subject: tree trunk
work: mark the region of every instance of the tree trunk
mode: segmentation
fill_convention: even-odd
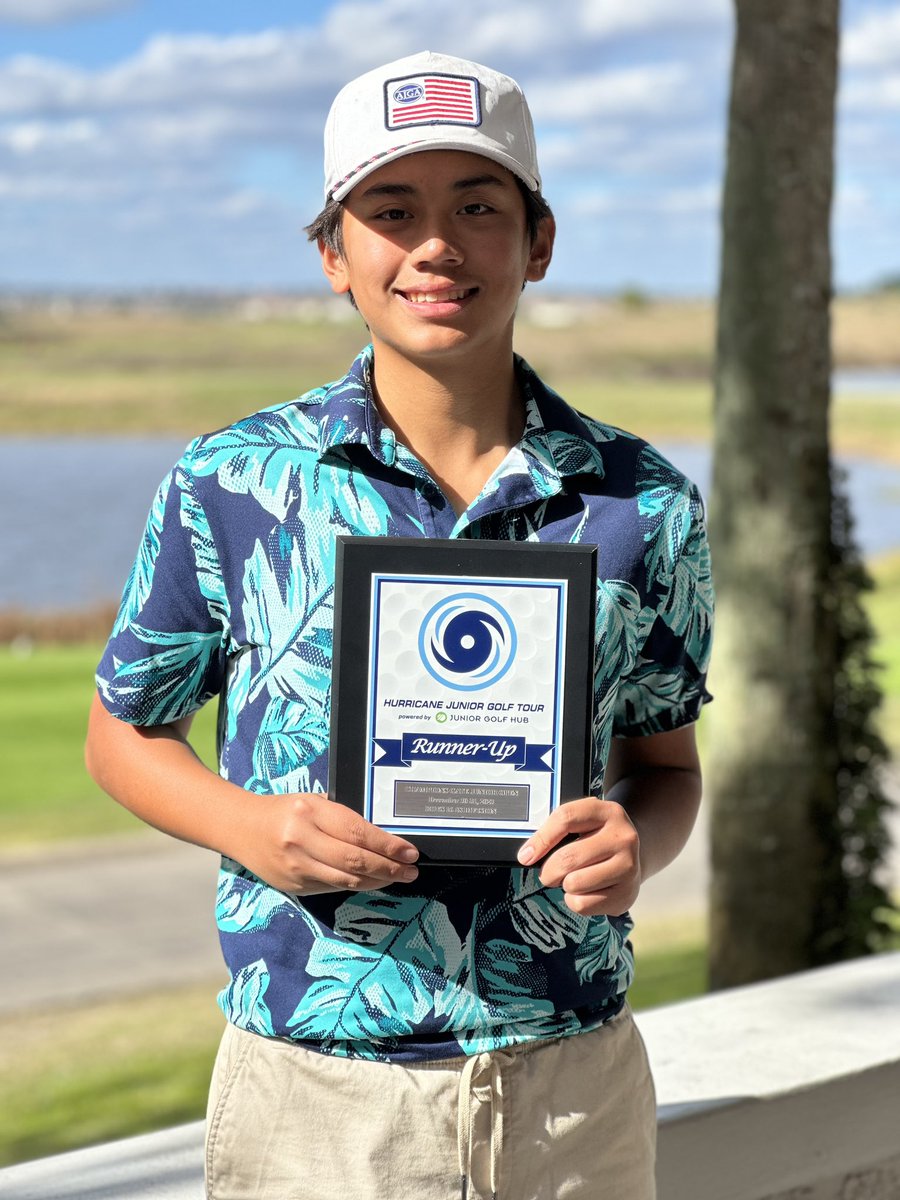
[[[830,473],[829,448],[831,259],[829,239],[838,35],[838,0],[736,0],[737,28],[732,77],[717,342],[712,533],[718,613],[714,704],[708,714],[708,777],[712,800],[711,982],[726,987],[801,969],[809,963],[819,869],[826,848],[816,829],[835,792],[833,711],[836,641],[827,585],[830,553]]]

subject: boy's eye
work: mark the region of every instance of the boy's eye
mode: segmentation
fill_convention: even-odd
[[[491,212],[490,206],[482,202],[472,202],[463,207],[462,212],[468,215],[479,215]]]
[[[401,220],[408,216],[407,211],[400,208],[390,208],[379,213],[377,219],[391,222]]]

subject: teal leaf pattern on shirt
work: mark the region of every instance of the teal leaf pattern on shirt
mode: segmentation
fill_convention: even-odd
[[[579,944],[575,954],[574,963],[579,979],[583,982],[588,982],[601,972],[612,972],[618,986],[616,991],[624,992],[630,979],[631,967],[631,954],[625,955],[625,936],[614,923],[606,919],[596,917],[591,919],[585,936]]]
[[[480,909],[475,903],[470,928],[465,939],[458,943],[458,953],[454,967],[448,974],[446,986],[435,994],[435,1015],[443,1021],[443,1028],[452,1031],[468,1054],[468,1039],[481,1037],[486,1029],[507,1027],[511,1024],[525,1023],[530,1027],[553,1016],[553,1004],[533,993],[533,953],[531,947],[502,938],[484,939],[479,936]]]
[[[308,769],[310,764],[323,753],[328,744],[329,732],[327,717],[322,704],[316,698],[306,702],[296,699],[287,699],[276,697],[268,703],[254,747],[254,767],[257,778],[270,782],[274,790],[283,793],[308,790]]]
[[[335,915],[335,932],[357,943],[380,951],[401,954],[417,967],[431,968],[445,974],[453,970],[461,952],[459,938],[449,920],[446,908],[438,899],[417,896],[399,897],[387,892],[372,892],[360,894],[342,904]]]
[[[253,672],[253,667],[250,652],[245,650],[235,658],[231,659],[226,691],[226,720],[225,733],[226,741],[233,741],[238,735],[238,719],[245,705],[248,701]]]
[[[574,1012],[543,1014],[531,1020],[508,1021],[492,1026],[488,1025],[477,1031],[463,1031],[457,1039],[464,1054],[468,1056],[491,1052],[516,1044],[552,1039],[580,1033],[584,1030],[584,1024]]]
[[[546,953],[564,948],[566,944],[579,942],[585,934],[589,923],[588,919],[573,912],[565,906],[561,889],[547,889],[540,883],[538,869],[516,870],[511,871],[510,888],[510,914],[516,930],[525,942]]]
[[[601,451],[581,437],[557,431],[545,433],[546,444],[558,471],[562,475],[591,474],[598,478],[604,477],[604,465]]]
[[[654,663],[646,662],[641,664],[619,688],[619,705],[628,707],[632,715],[625,733],[634,732],[661,732],[674,727],[671,722],[674,717],[677,725],[684,710],[684,696],[691,693],[692,683],[684,670],[660,671]]]
[[[438,900],[417,897],[399,898],[383,893],[368,893],[343,904],[336,915],[334,932],[344,940],[339,942],[319,933],[307,966],[308,973],[323,977],[307,994],[306,1002],[289,1022],[301,1038],[390,1038],[409,1033],[408,1020],[422,1020],[432,1009],[444,1028],[459,1036],[462,1031],[474,1032],[515,1020],[537,1021],[552,1016],[552,1004],[533,995],[529,968],[533,958],[531,948],[501,938],[483,942],[477,937],[477,904],[468,938],[461,941]]]
[[[612,678],[622,672],[633,658],[635,651],[635,638],[634,627],[641,615],[640,595],[632,584],[618,580],[600,580],[596,582],[596,626],[595,667],[600,675]]]
[[[317,445],[318,433],[313,420],[304,408],[294,406],[248,418],[198,443],[190,457],[191,468],[197,476],[215,475],[220,486],[234,493],[252,495],[262,508],[283,523],[304,492],[312,490],[310,476],[316,461],[303,452]]]
[[[236,884],[232,872],[221,871],[218,882],[216,906],[217,922],[220,930],[227,933],[244,932],[267,928],[275,916],[297,907],[291,899],[260,881],[242,886]]]
[[[166,504],[172,481],[171,472],[160,485],[151,508],[136,558],[123,594],[123,600],[112,631],[112,637],[126,629],[138,618],[151,590],[154,569],[159,552]]]
[[[534,997],[529,969],[534,957],[531,946],[506,939],[495,938],[478,942],[475,959],[479,989],[484,999],[497,1014],[502,1014],[503,1020],[532,1019],[553,1014],[552,1004]],[[470,933],[470,942],[474,942],[474,937]]]
[[[675,635],[683,641],[687,656],[701,669],[705,669],[708,663],[712,634],[714,601],[708,547],[704,530],[695,525],[689,536],[676,565],[669,593],[660,609],[660,615]]]
[[[270,983],[270,974],[263,960],[258,960],[239,970],[234,976],[230,985],[220,993],[219,1004],[226,1016],[239,1027],[262,1036],[275,1036],[271,1012],[265,999]]]
[[[329,528],[324,530],[325,540],[329,545],[334,532],[345,532],[368,536],[383,536],[389,532],[390,512],[384,500],[368,481],[351,474],[343,467],[321,465],[315,473],[315,490],[304,494],[304,506],[300,515],[305,527],[309,528],[316,512],[329,512]]]
[[[325,1039],[316,1043],[316,1047],[319,1052],[333,1057],[371,1061],[389,1061],[389,1057],[382,1048],[384,1043],[374,1042],[362,1039],[352,1041],[345,1039]]]
[[[621,703],[621,681],[629,675],[636,660],[638,647],[645,637],[639,593],[632,585],[621,581],[598,581],[596,595],[596,628],[594,674],[594,712],[592,744],[591,790],[594,795],[600,793],[615,713]]]
[[[177,477],[180,493],[180,518],[182,523],[190,532],[192,548],[194,553],[199,587],[208,604],[210,614],[227,628],[228,622],[229,604],[214,540],[207,517],[192,486],[190,478],[184,470],[178,470]]]
[[[645,445],[639,458],[637,483],[639,512],[641,516],[646,547],[645,565],[649,578],[667,589],[691,528],[696,500],[696,489],[653,447]]]
[[[307,973],[319,980],[307,990],[304,1001],[287,1023],[299,1038],[385,1039],[411,1034],[414,1024],[424,1019],[432,1008],[430,993],[418,970],[407,961],[366,947],[327,937],[319,937],[313,944],[306,966]]]
[[[309,692],[323,696],[330,686],[333,613],[333,582],[318,557],[308,558],[302,534],[293,535],[282,525],[266,546],[259,540],[245,567],[243,614],[249,640],[260,647],[261,668],[250,691],[251,703],[265,690],[271,696],[298,698]]]
[[[132,624],[132,631],[145,644],[159,647],[155,655],[130,663],[119,663],[112,679],[99,681],[107,698],[114,702],[138,693],[154,696],[152,700],[141,709],[142,724],[152,725],[170,722],[194,711],[214,694],[203,686],[213,661],[221,653],[221,636],[217,633],[175,632],[171,633],[149,630],[138,624]]]
[[[459,957],[459,941],[439,900],[426,897],[397,897],[382,891],[357,895],[340,906],[335,916],[333,939],[315,925],[316,938],[305,970],[319,979],[289,1022],[298,1037],[321,1039],[391,1038],[411,1032],[411,1021],[421,1021],[433,1008],[431,989],[436,972]]]

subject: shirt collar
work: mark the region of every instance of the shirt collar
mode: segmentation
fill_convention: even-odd
[[[601,479],[605,473],[602,455],[597,444],[597,432],[552,389],[548,387],[521,357],[516,356],[516,365],[526,405],[526,426],[519,448],[527,456],[531,470],[544,476],[552,492],[561,490],[563,478],[587,473]]]
[[[525,426],[522,437],[509,460],[512,470],[517,460],[527,469],[532,484],[541,495],[548,496],[562,490],[564,477],[587,473],[601,478],[604,474],[603,461],[595,435],[581,417],[560,396],[547,386],[518,354],[515,363],[525,403]],[[326,388],[322,394],[318,436],[320,458],[339,446],[365,445],[376,459],[388,466],[394,466],[397,459],[397,445],[394,432],[379,418],[370,378],[375,354],[370,344],[359,354],[345,377]],[[501,478],[508,472],[502,467],[499,473]]]
[[[369,344],[356,358],[347,374],[340,380],[328,386],[320,399],[321,406],[318,430],[319,458],[326,456],[331,449],[347,445],[362,445],[368,447],[375,458],[389,466],[393,466],[396,458],[396,440],[392,430],[384,424],[377,411],[371,381],[371,373],[374,355],[373,347]]]

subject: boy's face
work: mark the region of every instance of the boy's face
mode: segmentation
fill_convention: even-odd
[[[377,346],[388,347],[409,360],[423,361],[486,349],[507,356],[511,353],[513,320],[523,283],[543,278],[550,260],[554,231],[552,219],[542,220],[534,244],[527,234],[523,199],[512,173],[485,157],[462,151],[436,150],[409,154],[367,176],[344,200],[343,249],[341,256],[320,245],[324,269],[335,292],[351,292]]]

